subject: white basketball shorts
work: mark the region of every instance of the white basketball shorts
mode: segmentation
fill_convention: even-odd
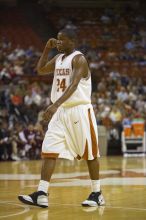
[[[68,108],[59,107],[57,111],[53,116],[48,126],[48,129],[45,136],[42,146],[42,158],[64,158],[72,160],[75,158],[79,159],[92,160],[99,156],[98,139],[97,124],[91,103],[86,105],[80,105]]]

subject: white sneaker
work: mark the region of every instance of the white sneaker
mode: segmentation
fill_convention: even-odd
[[[101,192],[92,192],[89,196],[87,200],[86,198],[86,200],[82,202],[82,206],[86,206],[86,207],[90,206],[93,207],[97,206],[101,206],[105,205],[105,201],[103,196]]]
[[[20,195],[19,194],[18,199],[25,204],[37,206],[44,208],[48,207],[48,196],[45,192],[41,191],[36,191],[38,192],[35,192],[29,195]]]

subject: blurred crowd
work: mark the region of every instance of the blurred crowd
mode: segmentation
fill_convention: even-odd
[[[36,69],[36,64],[40,55],[40,51],[32,46],[31,46],[25,49],[22,46],[18,45],[15,47],[4,37],[3,36],[0,40],[0,80],[4,83],[6,84],[15,79],[21,77],[25,74],[25,76],[33,75],[31,76],[33,76],[37,74]]]
[[[57,31],[63,28],[70,28],[75,30],[78,34],[78,39],[79,47],[86,55],[90,62],[94,63],[96,68],[98,68],[98,64],[103,65],[103,62],[107,64],[112,61],[131,61],[135,65],[143,66],[146,65],[146,57],[145,53],[146,47],[146,17],[142,14],[142,10],[137,8],[126,7],[122,9],[117,8],[95,9],[90,10],[90,9],[81,10],[81,9],[76,10],[72,9],[61,9],[57,8],[45,13],[50,23],[51,21]],[[100,61],[103,61],[101,64]]]
[[[43,111],[50,103],[50,88],[47,84],[34,82],[30,84],[27,80],[19,80],[14,83],[10,83],[9,85],[5,85],[0,92],[0,153],[0,160],[8,160],[31,159],[36,159],[40,158],[41,145],[46,127],[46,125],[42,123],[42,115]]]
[[[131,123],[135,118],[146,121],[146,85],[142,77],[141,73],[144,69],[146,65],[146,34],[145,17],[138,13],[136,14],[130,9],[127,17],[123,12],[116,12],[108,8],[98,15],[94,12],[88,11],[88,16],[77,10],[74,19],[69,14],[65,13],[61,17],[57,10],[53,12],[53,16],[50,12],[50,20],[57,30],[64,27],[75,29],[79,35],[79,48],[87,57],[92,74],[93,89],[92,98],[92,102],[94,109],[97,122],[98,125],[103,125],[107,128],[108,134],[108,140],[114,139],[121,140],[121,133],[123,129],[123,124],[128,121]],[[40,159],[41,145],[45,133],[46,125],[42,123],[42,115],[45,108],[50,105],[50,97],[51,85],[40,81],[40,80],[35,81],[36,71],[36,64],[41,53],[39,50],[31,46],[26,49],[19,45],[15,47],[8,41],[4,37],[0,41],[0,160]],[[88,35],[85,33],[91,31],[91,25],[94,29],[98,23],[98,26],[95,39],[95,32]],[[30,82],[25,76],[30,76],[34,77],[34,82]],[[124,60],[129,63],[125,66],[121,66]],[[59,18],[56,19],[58,14]]]
[[[101,79],[101,80],[97,85],[97,90],[92,93],[92,103],[94,107],[97,123],[98,124],[106,126],[109,135],[109,139],[113,138],[117,140],[121,140],[121,133],[125,122],[131,124],[136,119],[141,119],[146,121],[146,85],[143,84],[142,79],[133,78],[129,78],[128,75],[120,75],[117,71],[112,71],[105,74]]]

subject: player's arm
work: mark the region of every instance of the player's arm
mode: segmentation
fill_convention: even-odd
[[[88,75],[88,65],[86,60],[84,56],[80,55],[76,56],[75,56],[73,60],[73,74],[72,81],[70,85],[66,90],[64,93],[55,103],[48,107],[43,116],[44,120],[48,121],[56,111],[58,107],[68,99],[75,91],[76,90],[81,79],[82,78],[84,77],[85,79]]]
[[[55,48],[57,43],[57,40],[53,38],[52,38],[50,39],[49,39],[47,43],[39,60],[37,66],[37,70],[39,75],[49,74],[50,73],[54,72],[55,66],[55,64],[56,58],[59,56],[57,55],[53,58],[50,60],[48,60],[48,54],[52,48]]]

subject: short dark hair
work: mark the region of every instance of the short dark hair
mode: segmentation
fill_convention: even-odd
[[[72,40],[76,40],[77,39],[77,35],[75,31],[73,29],[67,28],[65,28],[61,30],[57,33],[62,33],[68,37],[68,38]]]

